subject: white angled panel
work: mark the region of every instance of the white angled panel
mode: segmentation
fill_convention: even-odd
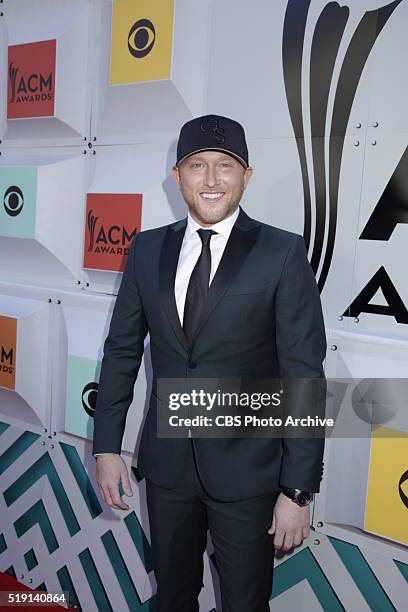
[[[16,343],[13,347],[13,366],[15,370],[15,380],[13,388],[0,387],[0,398],[1,413],[7,421],[39,431],[48,427],[50,415],[50,401],[51,397],[49,360],[50,322],[50,305],[44,300],[34,298],[29,291],[25,291],[25,298],[14,295],[13,288],[0,287],[0,315],[11,318],[16,320]]]
[[[103,344],[107,334],[114,305],[115,298],[80,292],[59,292],[60,306],[60,314],[54,338],[57,344],[54,359],[52,407],[52,431],[63,432],[89,440],[93,439],[93,417],[103,352]],[[146,354],[141,364],[134,390],[134,398],[128,413],[122,447],[123,451],[136,455],[140,439],[140,428],[148,407],[148,398],[147,389],[151,381],[150,349],[146,339]]]
[[[170,77],[162,79],[156,77],[153,69],[151,78],[138,82],[127,82],[110,85],[110,69],[112,42],[112,0],[100,0],[98,16],[100,24],[98,28],[100,39],[98,56],[95,60],[94,69],[98,76],[93,98],[92,134],[96,136],[99,143],[125,143],[152,142],[166,138],[169,143],[175,138],[182,123],[197,115],[204,114],[210,37],[209,38],[211,0],[201,1],[199,9],[200,17],[196,19],[196,6],[188,0],[178,0],[174,2],[174,12]],[[161,4],[156,0],[152,5],[151,15],[145,4],[141,10],[136,2],[129,14],[129,27],[140,18],[149,18],[153,22]],[[128,30],[123,31],[122,47],[127,48],[127,40]],[[120,1],[124,6],[127,2]],[[131,7],[129,1],[126,6]]]
[[[89,70],[89,47],[94,38],[94,32],[90,35],[93,22],[91,4],[88,0],[62,0],[56,3],[51,0],[38,0],[34,3],[29,0],[8,0],[5,7],[5,17],[8,45],[17,50],[17,60],[13,61],[13,68],[16,72],[16,96],[20,96],[19,109],[13,108],[18,115],[9,115],[5,140],[8,146],[24,146],[60,144],[79,144],[89,135],[90,111],[90,83],[92,76]],[[41,57],[37,57],[37,63],[31,63],[21,46],[18,51],[19,46],[35,43],[40,46],[43,41],[55,41],[55,66],[48,63]],[[23,97],[49,94],[54,98],[54,106],[46,112],[33,107],[26,111],[27,105]],[[52,90],[40,84],[41,75],[47,80],[50,73],[52,81]],[[8,64],[6,82],[11,87],[10,65]],[[28,55],[37,54],[38,45],[33,51],[29,47]]]
[[[407,552],[402,545],[388,543],[383,539],[363,531],[370,460],[371,438],[371,423],[359,416],[359,406],[363,411],[364,405],[358,402],[359,394],[355,394],[354,401],[349,390],[342,407],[343,412],[347,413],[348,435],[339,437],[334,433],[333,437],[326,440],[324,463],[324,476],[321,486],[321,491],[316,500],[313,522],[318,531],[343,539],[379,552],[384,555],[407,562]],[[359,379],[380,379],[378,388],[380,396],[371,398],[376,410],[373,414],[377,423],[381,422],[386,427],[407,431],[408,427],[405,398],[397,394],[399,378],[406,387],[407,371],[408,343],[403,340],[332,330],[327,330],[328,348],[325,371],[327,379],[338,379],[339,386],[348,381],[355,384]]]
[[[175,161],[175,152],[173,147],[169,150],[167,144],[144,144],[146,145],[110,146],[95,146],[96,154],[93,158],[96,162],[94,175],[89,187],[88,194],[140,194],[142,200],[141,209],[141,231],[171,223],[186,216],[187,212],[186,206],[177,188],[176,183],[171,173],[171,168]],[[105,293],[117,294],[122,276],[120,273],[87,269],[83,271],[84,284],[89,283],[89,290]],[[112,201],[111,207],[114,208],[116,202]],[[114,167],[116,172],[111,172]]]
[[[368,59],[366,69],[369,74],[369,98],[368,111],[366,115],[369,137],[377,138],[380,132],[399,134],[408,132],[408,120],[406,110],[408,103],[408,82],[400,76],[405,69],[406,58],[408,53],[408,42],[406,34],[406,25],[408,18],[408,4],[403,1],[398,4],[378,38]],[[381,2],[383,6],[389,3]]]
[[[0,269],[2,278],[13,281],[47,285],[72,287],[77,286],[82,268],[82,251],[84,220],[84,198],[88,168],[82,149],[73,148],[23,149],[7,149],[2,153],[0,165],[1,198],[0,219]]]

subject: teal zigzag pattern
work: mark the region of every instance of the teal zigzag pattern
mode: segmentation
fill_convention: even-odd
[[[308,581],[323,609],[332,612],[343,612],[344,608],[332,588],[323,571],[315,559],[309,548],[305,548],[300,551],[289,558],[274,569],[274,576],[273,583],[272,598],[276,597],[305,579]]]
[[[308,581],[323,610],[342,611],[341,594],[334,591],[324,573],[324,568],[319,565],[309,548],[305,548],[275,567],[272,599],[304,580]],[[71,537],[82,531],[66,492],[48,451],[45,452],[3,492],[5,502],[9,507],[35,483],[43,476],[47,477]],[[329,536],[329,541],[373,612],[390,612],[395,610],[387,594],[357,546]],[[155,612],[155,596],[145,603],[141,602],[127,567],[126,560],[119,547],[112,531],[108,529],[100,538],[129,609],[136,612]],[[104,511],[75,446],[61,441],[60,446],[72,474],[72,486],[76,486],[92,519],[98,518]],[[19,538],[34,525],[38,525],[50,555],[58,549],[58,539],[42,500],[40,498],[13,521],[16,533]],[[98,572],[97,562],[87,546],[78,556],[98,610],[109,612],[112,607],[105,589],[103,576]],[[143,529],[135,512],[130,512],[122,519],[147,573],[153,570],[150,547]],[[14,462],[36,442],[40,436],[26,430],[0,456],[0,474],[13,467]],[[55,571],[62,590],[69,591],[72,603],[80,606],[80,600],[66,564]],[[35,550],[31,548],[23,554],[28,571],[38,566]],[[396,565],[408,583],[408,565],[395,560]],[[0,533],[0,555],[7,550],[7,542],[4,533]],[[0,422],[0,437],[10,425]],[[11,565],[6,571],[13,574],[15,569]],[[45,581],[40,586],[46,590]]]
[[[380,583],[361,552],[357,546],[330,536],[329,540],[344,564],[370,608],[374,612],[394,612],[395,608],[382,587]]]
[[[340,600],[339,595],[334,592],[324,573],[324,569],[318,564],[309,548],[305,548],[275,568],[272,599],[305,579],[307,580],[324,611],[341,611],[345,610]],[[370,608],[374,612],[392,612],[396,610],[365,558],[358,546],[329,536],[330,542],[343,563],[346,570],[350,575]],[[399,570],[408,582],[408,565],[398,561],[394,561]]]
[[[82,531],[68,496],[49,453],[45,452],[37,459],[2,492],[5,502],[9,507],[43,476],[47,477],[58,504],[68,530],[72,537]],[[144,612],[155,612],[155,597],[142,604],[126,567],[126,562],[122,555],[112,532],[108,531],[100,538],[114,570],[125,599],[129,605],[129,609]],[[59,445],[64,455],[73,477],[73,481],[80,492],[90,516],[94,519],[103,513],[102,507],[75,446],[62,442]],[[12,522],[18,538],[35,525],[39,528],[50,555],[59,548],[58,539],[43,502],[40,498]],[[97,608],[102,611],[112,610],[103,584],[103,580],[97,570],[97,566],[92,557],[90,550],[86,548],[78,556],[91,591],[94,595]],[[153,569],[150,546],[136,513],[132,511],[123,520],[132,541],[148,574]],[[0,456],[0,474],[9,469],[13,469],[13,464],[41,437],[33,432],[25,431]],[[62,589],[70,593],[70,601],[80,607],[80,602],[67,566],[55,570]],[[24,553],[24,558],[28,572],[37,566],[38,562],[35,549],[31,548]],[[3,533],[0,533],[0,554],[7,549],[7,543]],[[8,424],[0,422],[0,436],[9,428]],[[12,574],[15,570],[11,566],[6,570]],[[45,583],[41,585],[46,589]]]
[[[75,535],[80,529],[80,527],[75,515],[71,504],[48,452],[44,452],[44,454],[39,458],[2,493],[8,507],[15,501],[36,482],[43,476],[47,476],[50,484],[55,496],[68,530],[71,536]],[[28,508],[27,512],[31,511]]]
[[[77,450],[73,445],[61,442],[60,446],[64,454],[86,505],[92,518],[95,518],[100,515],[103,511],[91,482],[87,474]]]
[[[0,475],[15,462],[39,437],[39,435],[29,431],[26,431],[18,437],[16,441],[7,448],[0,456]],[[8,425],[1,422],[0,435],[8,429]]]

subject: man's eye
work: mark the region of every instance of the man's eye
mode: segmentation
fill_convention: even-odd
[[[232,164],[225,162],[226,163],[222,163],[221,166],[224,168],[231,168],[232,166]]]
[[[193,168],[198,168],[202,167],[202,164],[198,162],[194,162],[196,163],[192,163],[191,166]]]

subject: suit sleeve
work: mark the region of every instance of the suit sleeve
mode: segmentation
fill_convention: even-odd
[[[280,374],[283,379],[324,379],[318,383],[326,383],[322,362],[325,358],[327,345],[320,296],[313,271],[308,260],[303,237],[296,235],[287,255],[277,291],[275,306],[276,312],[276,340]],[[305,438],[287,437],[282,438],[283,452],[279,485],[318,493],[323,469],[324,436]],[[309,403],[302,406],[287,406],[288,413],[300,413],[313,415],[310,397],[300,396],[296,399]],[[311,382],[312,393],[316,393],[316,386]],[[318,393],[322,393],[322,385],[318,385]],[[288,388],[292,389],[292,383],[288,380]]]
[[[144,348],[144,340],[148,331],[148,327],[143,309],[135,274],[135,255],[139,238],[136,234],[129,252],[112,315],[108,334],[104,343],[104,350],[101,369],[96,406],[94,416],[94,429],[92,454],[109,452],[120,454],[127,413],[133,398],[134,385],[142,359]]]

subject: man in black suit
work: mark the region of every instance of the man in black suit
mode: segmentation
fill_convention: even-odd
[[[97,479],[103,499],[111,507],[128,510],[119,493],[120,482],[126,495],[132,495],[126,466],[120,455],[127,411],[132,400],[134,384],[142,358],[145,338],[149,331],[153,373],[152,393],[139,449],[138,466],[145,477],[153,559],[157,583],[157,612],[197,612],[198,596],[202,585],[203,557],[209,528],[214,546],[216,567],[219,572],[223,612],[266,612],[271,594],[274,548],[288,550],[309,536],[309,503],[320,484],[324,438],[227,438],[161,437],[157,436],[158,410],[164,406],[157,387],[161,379],[244,377],[251,380],[271,378],[324,379],[322,363],[327,349],[319,291],[300,235],[253,220],[238,206],[252,173],[243,127],[229,118],[212,115],[194,119],[182,127],[173,174],[189,209],[187,219],[136,234],[130,250],[105,344],[95,416],[93,452],[97,458]]]

